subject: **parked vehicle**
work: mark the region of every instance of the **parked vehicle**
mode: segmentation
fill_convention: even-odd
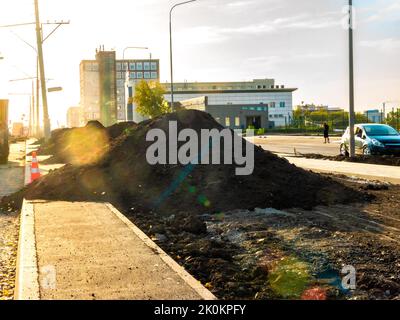
[[[355,126],[355,140],[356,154],[370,155],[387,154],[400,154],[400,133],[390,126],[382,124],[359,124]],[[350,145],[350,130],[348,127],[344,135],[343,135],[340,147],[340,154],[342,155],[349,156]]]
[[[8,136],[9,138],[8,125],[8,100],[0,100],[0,164],[7,164],[8,160],[9,152],[9,143]]]

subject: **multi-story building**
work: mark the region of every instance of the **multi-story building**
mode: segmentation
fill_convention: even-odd
[[[70,107],[67,111],[67,127],[71,128],[80,127],[82,124],[82,117],[81,108],[79,107]]]
[[[383,118],[383,113],[379,111],[381,110],[375,109],[373,110],[368,110],[364,112],[365,116],[369,119],[367,120],[373,123],[381,123]]]
[[[282,85],[275,85],[274,79],[257,79],[250,82],[230,82],[202,83],[198,82],[192,83],[178,83],[174,84],[174,101],[179,102],[183,101],[183,105],[191,104],[187,100],[205,97],[207,104],[206,110],[218,121],[224,126],[234,128],[244,128],[251,125],[257,128],[280,127],[290,123],[293,116],[293,93],[297,88],[286,88]],[[170,84],[164,84],[166,90],[165,99],[170,102],[171,100],[170,94],[171,88]]]
[[[100,84],[99,65],[97,61],[93,60],[83,60],[80,64],[80,106],[82,109],[82,119],[84,123],[93,120],[100,120]]]
[[[98,120],[107,126],[120,122],[132,119],[132,110],[128,109],[127,90],[127,83],[135,83],[142,80],[149,81],[159,81],[160,75],[159,59],[133,59],[117,60],[115,51],[106,51],[101,49],[96,51],[96,60],[85,60],[81,62],[81,105],[84,123],[91,120]]]
[[[132,101],[130,101],[129,97],[133,97],[135,93],[135,86],[138,82],[143,81],[151,82],[152,81],[159,82],[160,78],[160,73],[159,60],[148,59],[150,60],[121,60],[117,61],[117,85],[118,99],[119,119],[124,119],[125,120],[139,122],[144,119],[134,111],[136,107]]]

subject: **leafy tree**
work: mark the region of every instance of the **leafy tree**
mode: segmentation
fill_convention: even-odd
[[[387,116],[387,124],[398,130],[400,129],[400,109],[398,108],[390,112]]]
[[[135,95],[133,99],[134,102],[137,106],[137,112],[143,116],[148,116],[152,118],[171,112],[170,106],[164,98],[165,91],[161,84],[157,82],[153,82],[149,83],[145,81],[140,81],[136,86],[135,91]]]

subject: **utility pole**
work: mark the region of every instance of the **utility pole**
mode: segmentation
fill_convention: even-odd
[[[38,58],[36,58],[36,99],[35,118],[35,122],[36,130],[35,128],[37,138],[40,138],[41,135],[40,130],[40,100],[39,96],[40,92],[40,86],[39,71],[39,67]]]
[[[49,140],[51,131],[50,126],[50,121],[48,111],[47,91],[46,84],[45,69],[44,65],[42,33],[39,14],[39,9],[38,0],[34,1],[35,8],[36,30],[37,44],[38,58],[39,64],[40,80],[42,95],[43,110],[44,126],[44,136],[45,140]]]
[[[349,92],[349,116],[350,138],[350,142],[349,140],[350,148],[349,153],[351,158],[355,156],[355,134],[354,130],[355,124],[355,116],[354,107],[355,103],[354,94],[354,64],[353,41],[353,26],[354,28],[353,20],[354,16],[353,7],[353,1],[349,0]]]
[[[36,134],[35,129],[35,84],[33,79],[32,81],[32,95],[31,99],[30,118],[30,127],[29,132],[31,137],[34,137]]]

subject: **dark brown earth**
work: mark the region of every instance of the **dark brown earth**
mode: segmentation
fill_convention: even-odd
[[[398,244],[400,240],[400,186],[381,184],[382,188],[367,191],[373,201],[349,205],[320,206],[310,210],[292,208],[284,211],[269,210],[238,210],[216,214],[207,214],[199,216],[198,220],[207,222],[207,233],[202,232],[197,221],[192,222],[193,229],[184,231],[179,227],[183,222],[186,226],[185,216],[173,215],[167,217],[154,213],[144,214],[136,209],[125,211],[129,217],[167,252],[221,299],[300,299],[305,290],[317,288],[322,291],[327,299],[400,299],[400,249]],[[351,291],[347,290],[341,286],[342,276],[341,271],[344,265],[352,265],[356,271],[356,289]],[[366,185],[381,185],[377,182],[355,181],[339,176],[331,177],[356,190],[365,190]]]
[[[326,299],[400,299],[400,249],[398,245],[400,238],[400,186],[354,180],[341,176],[318,175],[298,168],[270,153],[256,148],[255,173],[249,177],[234,176],[234,166],[195,166],[193,170],[179,166],[149,166],[145,159],[146,148],[145,135],[150,128],[167,128],[169,120],[179,120],[179,128],[221,128],[209,115],[200,112],[184,111],[142,123],[127,130],[122,130],[122,134],[102,146],[103,156],[86,165],[68,165],[49,174],[20,192],[2,200],[3,208],[18,207],[23,196],[30,199],[85,201],[110,201],[153,239],[169,254],[221,299],[301,299],[308,290],[320,292]],[[344,265],[353,265],[357,273],[357,288],[350,292],[341,287],[341,270]],[[157,199],[177,180],[175,187],[157,206]],[[286,211],[260,210],[256,208],[273,208]]]
[[[115,139],[122,134],[136,127],[135,122],[126,122],[114,125],[110,127],[106,128],[98,121],[92,121],[82,128],[74,128],[58,129],[53,131],[50,140],[46,143],[42,143],[37,151],[37,155],[52,155],[52,157],[44,161],[43,164],[65,163],[79,165],[91,163],[101,157],[107,151],[106,147]]]
[[[334,156],[329,156],[318,154],[303,154],[300,156],[310,159],[318,159],[336,161],[341,161],[361,163],[394,166],[400,166],[400,157],[393,155],[374,155],[370,156],[358,155],[352,158],[340,155]]]
[[[68,144],[62,143],[57,150],[58,157],[65,158],[76,165],[69,165],[40,179],[19,193],[5,200],[17,203],[23,197],[30,199],[80,201],[84,200],[99,201],[109,201],[126,208],[139,207],[146,212],[153,211],[169,215],[179,213],[191,215],[240,209],[253,209],[257,207],[265,207],[283,208],[298,207],[309,209],[315,206],[354,202],[364,200],[364,195],[329,178],[303,170],[292,165],[287,161],[257,147],[255,151],[255,170],[251,176],[237,176],[235,173],[236,165],[202,165],[192,166],[170,165],[149,165],[146,159],[146,151],[152,142],[146,142],[146,135],[149,129],[161,129],[168,133],[169,120],[178,121],[178,129],[191,128],[198,132],[202,129],[224,129],[210,115],[197,111],[182,111],[178,113],[172,114],[139,124],[112,140],[107,137],[108,141],[101,144],[91,144],[92,140],[86,137],[87,132],[93,132],[90,127],[74,129],[73,133],[57,132],[53,141],[66,140]],[[63,138],[72,135],[76,135],[79,139]],[[85,152],[81,153],[76,151],[82,150],[83,145]]]

